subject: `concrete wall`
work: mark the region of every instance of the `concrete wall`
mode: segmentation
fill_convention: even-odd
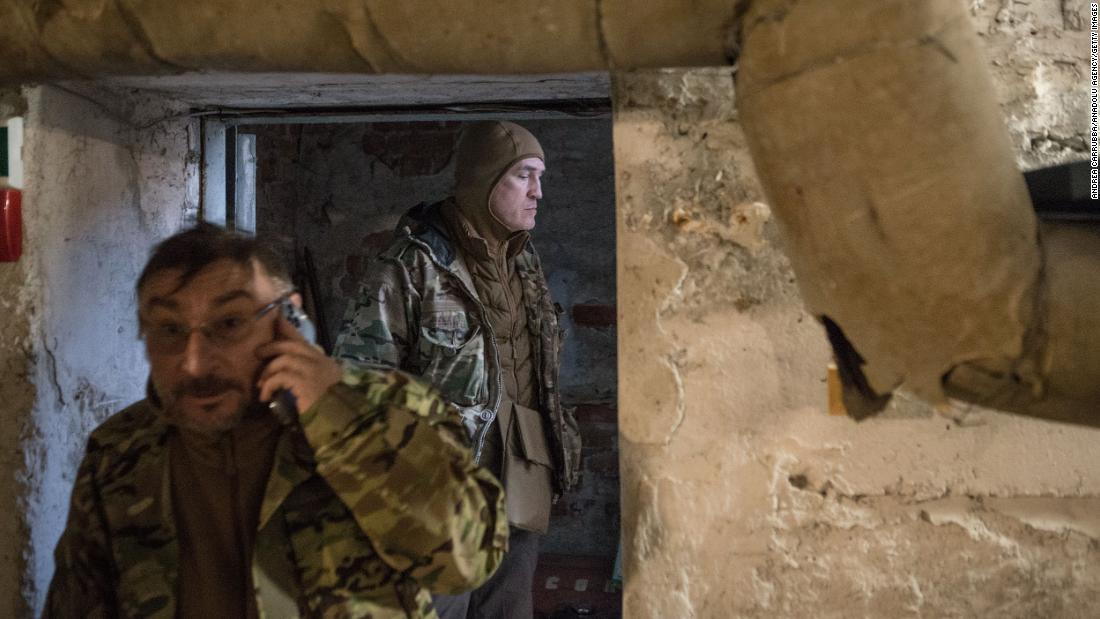
[[[53,569],[52,551],[66,518],[72,481],[89,431],[111,413],[142,397],[147,370],[137,333],[133,285],[153,242],[178,228],[197,213],[197,132],[183,110],[160,100],[73,84],[63,87],[26,87],[18,98],[25,109],[26,131],[23,153],[26,181],[24,200],[24,255],[18,263],[0,266],[0,298],[4,299],[3,341],[0,356],[6,370],[0,380],[4,403],[3,430],[5,469],[13,472],[0,480],[0,492],[23,511],[7,510],[0,518],[4,561],[0,577],[0,602],[16,616],[40,606]]]
[[[862,423],[827,414],[826,366],[830,358],[823,330],[804,310],[779,237],[749,162],[733,99],[733,80],[724,70],[629,72],[615,77],[615,147],[619,243],[620,418],[626,570],[625,615],[633,617],[1080,617],[1100,614],[1100,432],[959,406],[938,411],[901,394],[886,413]],[[1034,167],[1083,158],[1088,49],[1086,4],[1048,1],[1026,5],[1010,2],[972,2],[975,26],[989,43],[999,94],[1023,165]]]
[[[975,27],[988,46],[988,54],[997,92],[1013,139],[1016,144],[1020,166],[1028,170],[1088,158],[1089,78],[1089,3],[1084,0],[1047,0],[1025,3],[1008,0],[973,0],[971,4]]]
[[[619,501],[614,397],[616,386],[614,311],[614,196],[610,119],[521,121],[541,140],[548,157],[542,206],[533,239],[542,258],[553,297],[566,309],[567,342],[564,351],[561,383],[565,405],[578,405],[587,463],[582,488],[556,504],[552,527],[543,544],[543,552],[609,557],[615,556],[618,537]],[[347,304],[374,255],[389,244],[398,218],[416,203],[438,201],[451,193],[454,162],[451,155],[462,124],[458,122],[398,122],[365,124],[249,126],[257,135],[258,178],[257,201],[258,235],[280,240],[290,258],[308,246],[317,266],[322,311],[333,341]]]

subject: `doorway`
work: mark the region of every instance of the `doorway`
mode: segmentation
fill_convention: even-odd
[[[320,345],[331,351],[345,309],[377,254],[389,245],[401,214],[420,203],[441,200],[452,193],[453,149],[464,123],[491,118],[518,122],[538,137],[548,157],[538,223],[532,235],[554,300],[564,308],[563,325],[567,333],[562,357],[561,386],[563,405],[575,407],[584,445],[581,487],[555,503],[549,533],[543,537],[535,583],[536,617],[621,616],[621,578],[616,572],[620,530],[615,307],[615,203],[610,102],[606,97],[585,99],[341,110],[228,111],[204,118],[203,219],[264,237],[281,248],[317,322]]]

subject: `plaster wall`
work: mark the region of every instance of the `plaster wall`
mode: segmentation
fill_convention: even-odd
[[[971,0],[971,11],[978,34],[987,45],[990,69],[1021,167],[1026,170],[1086,159],[1089,152],[1087,137],[1090,102],[1088,90],[1090,65],[1089,32],[1089,3],[1084,0],[1048,0],[1026,3],[1009,0]]]
[[[620,371],[620,427],[626,585],[623,610],[630,617],[1084,617],[1100,613],[1100,473],[1099,432],[956,405],[937,410],[901,393],[884,414],[861,423],[828,414],[826,375],[830,354],[823,330],[804,310],[778,232],[751,166],[734,104],[734,86],[728,69],[620,73],[614,78]],[[1032,168],[1083,158],[1089,38],[1076,24],[1087,23],[1086,4],[1049,1],[1037,3],[973,2],[971,14],[989,49],[1000,99],[1022,165]]]
[[[0,565],[0,600],[18,617],[40,607],[53,569],[52,551],[66,519],[70,490],[88,433],[107,416],[143,396],[147,368],[137,334],[133,285],[153,243],[180,227],[197,212],[197,135],[184,110],[160,100],[78,84],[24,88],[20,96],[25,112],[24,254],[19,262],[0,269],[0,298],[4,298],[3,359],[8,371],[0,379],[4,405],[3,452],[13,475],[0,483],[7,504],[21,507],[0,517],[4,544],[0,551],[15,558]]]
[[[550,531],[542,543],[542,552],[605,557],[610,568],[619,536],[619,483],[614,401],[616,387],[615,330],[613,324],[586,324],[584,311],[596,308],[609,315],[615,304],[614,263],[614,194],[610,118],[518,121],[538,137],[548,157],[539,217],[532,239],[541,256],[551,292],[566,311],[562,322],[567,331],[560,384],[566,406],[580,405],[578,416],[585,443],[585,467],[582,487],[556,504]],[[453,192],[453,151],[463,123],[435,121],[251,126],[246,129],[257,134],[257,234],[280,241],[289,260],[308,247],[316,265],[321,312],[333,342],[344,312],[376,254],[391,243],[392,232],[402,214],[417,203],[439,201]]]

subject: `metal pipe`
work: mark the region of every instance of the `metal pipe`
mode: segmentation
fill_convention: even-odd
[[[1090,280],[1081,252],[1100,248],[1100,242],[1082,230],[1048,235],[1045,254],[1024,180],[1017,167],[980,44],[962,2],[955,0],[756,0],[745,16],[738,99],[752,155],[780,226],[807,306],[826,324],[845,382],[845,401],[857,417],[878,412],[901,385],[936,403],[950,396],[1029,415],[1100,425],[1093,403],[1100,401],[1095,378],[1100,368],[1100,314],[1083,311],[1096,305],[1097,286],[1073,279]]]
[[[569,0],[552,3],[517,0],[437,2],[431,1],[333,0],[314,2],[163,0],[44,1],[0,0],[0,48],[5,52],[0,67],[0,83],[72,77],[173,74],[187,71],[411,73],[537,73],[644,67],[728,64],[737,0],[693,0],[689,10],[678,0]]]

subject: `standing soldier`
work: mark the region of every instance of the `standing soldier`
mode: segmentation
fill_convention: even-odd
[[[56,570],[47,595],[45,617],[239,618],[314,617],[435,618],[430,593],[458,593],[484,582],[500,561],[507,543],[503,498],[496,480],[473,462],[457,413],[430,387],[399,373],[343,367],[310,343],[288,322],[300,301],[284,264],[266,244],[204,224],[171,237],[159,245],[137,282],[138,318],[151,372],[147,398],[110,417],[92,433],[74,485],[67,525],[55,551]],[[277,418],[267,403],[282,398],[286,415]]]
[[[481,587],[464,595],[435,597],[437,609],[444,619],[467,617],[525,618],[533,616],[532,583],[537,560],[539,535],[547,531],[552,499],[575,487],[579,471],[580,439],[573,413],[562,408],[558,388],[561,340],[560,309],[552,300],[528,231],[534,228],[544,169],[544,152],[532,133],[510,122],[478,122],[467,127],[456,149],[455,196],[434,204],[416,206],[400,220],[395,242],[373,263],[357,296],[348,308],[335,355],[364,365],[401,369],[429,381],[458,407],[474,445],[476,461],[492,470],[504,482],[510,527],[510,547],[497,573]]]

